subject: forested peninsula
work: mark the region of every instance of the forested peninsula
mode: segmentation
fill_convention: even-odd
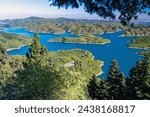
[[[110,43],[110,40],[101,38],[102,37],[91,35],[82,35],[84,36],[80,36],[77,38],[62,37],[61,38],[49,39],[48,42],[57,42],[72,43],[87,44],[103,44]]]
[[[132,48],[136,48],[145,49],[148,51],[144,52],[139,52],[139,54],[145,56],[149,56],[150,58],[150,36],[140,36],[142,37],[138,37],[136,38],[131,40],[129,44],[127,46]]]
[[[138,37],[136,38],[131,40],[130,44],[128,44],[128,47],[139,48],[141,48],[150,49],[150,36],[140,36],[142,37]]]
[[[0,42],[3,43],[6,49],[19,48],[21,46],[26,45],[31,43],[31,39],[28,37],[16,34],[1,32],[0,33]]]

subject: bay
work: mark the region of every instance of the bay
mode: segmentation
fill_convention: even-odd
[[[99,36],[105,38],[110,39],[111,43],[102,45],[100,44],[77,44],[69,43],[51,42],[47,42],[49,38],[50,39],[61,37],[76,37],[78,36],[66,32],[62,34],[57,34],[43,33],[39,33],[40,41],[41,45],[45,45],[48,49],[48,51],[67,50],[78,48],[90,51],[93,55],[95,60],[100,60],[104,61],[104,65],[102,67],[103,73],[98,77],[100,77],[106,78],[107,76],[108,70],[110,63],[113,59],[117,60],[119,64],[119,67],[120,71],[124,72],[127,77],[129,73],[129,71],[138,59],[140,59],[144,58],[136,53],[143,51],[145,51],[147,50],[129,48],[126,46],[129,42],[130,40],[134,38],[135,37],[130,36],[126,37],[127,36],[121,37],[120,35],[124,32],[122,31],[117,31],[119,32],[112,33],[96,34],[94,35]],[[31,37],[35,34],[33,32],[29,32],[27,29],[23,28],[7,28],[9,29],[4,29],[0,31],[6,32],[10,32],[9,33],[25,35],[26,36]],[[25,55],[28,50],[28,46],[24,46],[19,49],[16,49],[9,51],[8,52],[9,55]]]

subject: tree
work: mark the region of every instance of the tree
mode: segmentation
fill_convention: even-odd
[[[45,56],[48,52],[47,48],[43,45],[42,45],[40,53],[42,56]]]
[[[0,43],[0,64],[4,64],[6,61],[7,55],[6,50],[1,42]]]
[[[120,13],[119,17],[118,18],[121,22],[122,24],[127,25],[128,23],[132,18],[137,19],[138,13],[144,13],[149,15],[150,13],[150,12],[145,10],[146,8],[150,8],[150,1],[148,0],[48,0],[51,1],[51,5],[56,6],[58,6],[58,8],[63,7],[67,8],[66,9],[71,6],[73,8],[80,8],[78,7],[83,6],[85,10],[85,12],[92,14],[96,14],[101,17],[105,18],[116,19],[116,15],[117,15],[116,11]]]
[[[119,83],[118,89],[118,93],[119,91],[118,96],[119,98],[117,99],[121,100],[126,99],[126,78],[124,74],[125,73],[121,73],[119,74],[118,85]]]
[[[41,48],[40,45],[39,38],[37,33],[35,33],[33,37],[33,39],[31,45],[29,47],[29,54],[27,51],[26,56],[29,60],[40,61],[42,57],[46,55],[48,52],[47,48],[46,48],[43,44]]]
[[[34,60],[37,61],[37,60],[40,60],[40,52],[41,52],[40,43],[39,43],[39,37],[38,37],[38,34],[36,33],[34,34],[31,45],[29,46],[29,53],[26,54],[28,59],[29,58],[30,60]],[[30,53],[30,54],[29,54]]]
[[[123,97],[122,97],[125,92],[124,93],[125,89],[125,85],[126,81],[125,83],[125,78],[124,74],[119,72],[119,68],[118,64],[116,60],[112,60],[111,65],[110,65],[108,74],[107,81],[109,85],[109,89],[108,91],[109,95],[109,99],[123,99]]]
[[[143,61],[142,60],[138,60],[136,63],[136,64],[130,71],[128,85],[128,94],[129,99],[150,99],[150,59],[149,57],[145,57]]]
[[[109,99],[108,98],[108,86],[107,82],[103,79],[102,78],[98,78],[95,76],[93,76],[88,86],[88,90],[90,98],[94,100],[94,99],[99,100]]]
[[[142,79],[142,85],[141,83],[142,87],[142,91],[143,95],[141,99],[150,99],[150,56],[146,56],[143,61],[144,76]]]

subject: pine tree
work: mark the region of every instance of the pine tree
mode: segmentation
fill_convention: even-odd
[[[125,92],[124,93],[125,89],[125,83],[126,83],[124,74],[119,72],[119,68],[118,64],[116,60],[112,60],[111,65],[110,65],[108,74],[107,81],[109,85],[109,92],[108,90],[109,94],[109,99],[123,99],[124,97],[123,95]]]
[[[38,34],[36,33],[34,34],[31,45],[29,46],[29,53],[25,55],[29,55],[29,56],[27,56],[31,60],[39,61],[40,60],[40,52],[41,52],[40,43],[39,43],[39,37],[38,37]],[[30,54],[29,54],[30,53]]]
[[[125,73],[121,73],[120,72],[119,77],[118,83],[119,81],[118,85],[119,83],[118,90],[119,94],[118,97],[120,98],[117,98],[121,100],[126,99],[126,78],[124,74]]]
[[[129,94],[128,98],[131,99],[138,99],[137,93],[139,92],[139,84],[141,83],[140,80],[143,76],[143,74],[142,69],[143,71],[142,66],[142,62],[143,61],[139,60],[135,63],[137,64],[130,70],[128,82],[128,96]]]
[[[47,48],[43,45],[42,45],[40,53],[42,56],[46,55],[48,52]]]
[[[110,99],[114,99],[118,98],[118,94],[117,90],[118,86],[118,81],[119,71],[118,64],[116,60],[112,60],[111,65],[110,65],[108,74],[107,81],[109,84],[109,97]]]
[[[103,79],[102,78],[98,78],[95,76],[93,76],[88,86],[88,90],[90,98],[92,99],[101,100],[108,99],[108,86],[107,82]]]
[[[143,61],[142,60],[138,60],[136,63],[136,64],[130,71],[128,85],[128,94],[129,99],[150,99],[150,61],[149,57],[145,57]]]
[[[141,99],[150,99],[150,56],[146,56],[143,61],[144,76],[141,80],[142,80],[141,89],[143,94]]]
[[[41,61],[41,60],[43,57],[44,56],[48,53],[48,51],[47,49],[43,44],[41,48],[40,45],[39,38],[37,33],[35,33],[33,37],[33,39],[31,45],[29,47],[29,53],[27,52],[26,54],[27,60],[31,60],[29,61],[33,60],[37,62]]]

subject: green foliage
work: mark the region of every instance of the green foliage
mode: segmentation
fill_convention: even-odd
[[[97,100],[103,100],[106,99],[104,100],[109,99],[108,90],[109,89],[108,84],[105,80],[101,78],[101,79],[94,76],[93,76],[88,86],[88,89],[89,95],[93,101],[94,100],[96,99]]]
[[[108,43],[111,41],[107,39],[103,39],[100,37],[92,35],[83,35],[85,36],[81,36],[78,38],[72,38],[66,37],[51,39],[47,41],[50,42],[58,42],[73,43],[84,43],[95,44],[99,44]]]
[[[40,53],[43,57],[44,56],[48,54],[48,52],[47,48],[43,45],[42,45]]]
[[[113,82],[117,77],[118,79],[119,73],[119,68],[118,64],[116,60],[112,60],[111,65],[109,68],[108,77],[107,76],[108,80],[108,81]]]
[[[115,100],[121,100],[126,99],[126,78],[124,74],[119,72],[118,68],[118,64],[116,60],[113,60],[111,63],[111,65],[109,69],[108,78],[106,80],[97,78],[94,75],[92,78],[88,86],[88,89],[89,95],[91,98],[92,99],[102,100],[106,99],[110,100],[114,99]]]
[[[127,27],[120,24],[120,23],[116,21],[112,21],[106,22],[108,21],[92,20],[81,20],[61,18],[55,19],[45,18],[47,19],[35,17],[30,17],[28,18],[22,19],[10,20],[8,24],[12,27],[26,28],[33,32],[43,32],[52,33],[56,34],[63,33],[66,31],[71,33],[74,34],[80,35],[82,34],[86,35],[86,34],[90,35],[91,34],[100,34],[106,32],[113,32],[121,30],[123,30],[127,29]]]
[[[63,50],[55,52],[48,53],[45,46],[40,47],[39,38],[37,34],[35,34],[32,42],[29,48],[29,52],[26,57],[22,56],[6,56],[6,50],[0,42],[0,54],[1,60],[8,59],[4,63],[4,65],[2,61],[0,64],[0,99],[36,99],[41,100],[39,99],[64,100],[76,100],[99,99],[97,100],[106,99],[118,99],[116,100],[125,99],[150,99],[150,55],[148,52],[144,60],[139,60],[134,67],[130,70],[130,78],[126,80],[124,74],[119,72],[119,69],[117,61],[113,60],[109,69],[108,77],[109,78],[105,80],[94,77],[102,71],[99,68],[103,61],[94,60],[92,55],[90,52],[78,49],[70,50],[67,51]]]
[[[133,39],[130,44],[128,44],[129,47],[133,47],[142,48],[150,48],[150,36],[143,36],[145,37],[141,37]]]
[[[145,51],[147,52],[139,52],[139,54],[145,56],[150,57],[150,51]]]
[[[131,40],[131,43],[126,46],[130,47],[139,48],[144,48],[149,50],[144,52],[139,52],[139,54],[145,56],[150,57],[150,36],[142,36]]]
[[[40,50],[41,52],[40,47],[39,38],[37,33],[35,33],[31,44],[29,47],[29,53],[30,51],[29,58],[30,59],[34,59],[35,61],[39,59],[40,59]]]
[[[12,77],[17,75],[16,74],[15,72],[18,70],[23,68],[22,60],[23,61],[25,60],[20,56],[8,56],[7,58],[7,62],[6,60],[5,64],[1,64],[0,67],[0,99],[3,99],[5,96],[7,91],[9,91],[9,89],[6,89],[6,85],[12,82]]]
[[[0,65],[5,63],[6,62],[7,56],[6,50],[1,42],[0,43]]]
[[[128,83],[128,94],[129,99],[150,99],[150,59],[149,57],[145,57],[143,61],[139,60],[140,61],[137,61],[136,65],[131,69],[130,73],[130,77]]]
[[[6,99],[30,99],[34,100],[34,99],[38,100],[43,99],[50,99],[49,96],[51,95],[53,87],[52,87],[53,85],[52,84],[54,79],[57,78],[57,74],[55,72],[51,71],[51,68],[50,68],[44,64],[44,62],[37,63],[36,61],[35,63],[31,62],[33,63],[28,63],[23,69],[19,70],[16,71],[16,76],[13,77],[13,81],[10,83],[6,85],[7,92],[6,95]]]
[[[100,100],[105,99],[124,100],[122,99],[139,100],[149,100],[150,98],[150,56],[147,56],[143,59],[145,60],[141,60],[137,61],[135,66],[130,70],[130,77],[126,79],[126,78],[123,73],[120,73],[119,74],[117,61],[115,61],[113,60],[110,67],[108,75],[108,79],[104,80],[105,79],[101,79],[94,77],[93,76],[88,86],[88,89],[89,95],[91,98],[92,99],[96,99]]]
[[[138,25],[134,27],[130,27],[129,29],[126,29],[122,36],[150,36],[150,27],[148,26],[142,25]]]
[[[75,1],[69,0],[48,0],[51,1],[51,5],[56,6],[58,6],[58,8],[63,7],[67,8],[69,7],[76,8],[80,8],[78,7],[83,6],[86,12],[90,14],[96,14],[101,17],[105,18],[116,19],[116,12],[114,11],[118,11],[120,15],[118,17],[122,24],[126,25],[132,19],[137,19],[138,13],[142,13],[149,14],[149,11],[146,11],[145,8],[149,8],[150,7],[150,3],[149,0],[126,0],[122,1],[118,0],[85,0],[87,1],[81,0],[73,0]]]
[[[43,47],[40,47],[39,38],[37,33],[35,33],[33,37],[33,39],[31,45],[29,47],[29,53],[26,54],[26,55],[28,59],[28,60],[32,61],[32,60],[36,61],[40,61],[44,55],[45,57],[48,52],[47,48],[43,45],[41,46]]]
[[[112,99],[122,99],[126,97],[123,96],[125,92],[124,93],[125,89],[125,83],[126,83],[124,74],[119,72],[119,68],[118,64],[116,60],[114,60],[111,62],[111,66],[109,67],[108,78],[107,76],[107,81],[109,85],[109,89],[108,94],[109,92],[109,98]]]
[[[89,99],[88,91],[87,89],[87,85],[89,82],[93,74],[97,74],[100,73],[99,67],[102,63],[103,62],[93,60],[92,61],[93,57],[89,52],[81,50],[75,49],[76,50],[62,51],[61,51],[49,53],[45,56],[43,56],[43,59],[39,61],[33,61],[27,62],[25,66],[21,63],[23,62],[24,64],[25,58],[24,56],[22,59],[18,60],[13,59],[14,62],[9,64],[9,69],[7,68],[4,70],[11,71],[10,75],[8,76],[8,73],[4,72],[6,73],[8,77],[5,79],[9,79],[9,83],[8,80],[3,87],[3,96],[1,96],[1,98],[6,99],[49,99],[54,100],[52,99],[58,100],[56,99],[71,100],[82,100]],[[19,68],[15,69],[14,68],[18,63],[18,67]],[[70,67],[69,64],[73,64]],[[2,71],[2,75],[4,76],[4,74]],[[71,62],[74,61],[73,63]]]
[[[0,68],[1,73],[0,76],[0,99],[47,99],[56,100],[61,99],[66,100],[84,100],[89,99],[88,91],[87,86],[88,85],[93,74],[98,74],[101,72],[99,68],[102,63],[103,62],[99,61],[93,60],[93,57],[91,53],[87,51],[85,51],[78,49],[66,51],[61,51],[48,53],[46,47],[44,46],[40,47],[39,39],[36,33],[33,38],[33,40],[29,48],[29,52],[26,57],[22,56],[8,56],[8,59],[6,63],[1,67]]]
[[[4,44],[2,45],[4,45],[6,49],[15,48],[17,48],[21,46],[26,44],[30,44],[31,41],[28,37],[16,34],[7,33],[3,32],[0,32],[0,42]]]
[[[118,90],[118,98],[116,99],[122,100],[127,98],[126,95],[127,97],[126,92],[126,75],[125,77],[124,73],[120,73],[119,75],[118,84],[118,88],[117,86]]]

